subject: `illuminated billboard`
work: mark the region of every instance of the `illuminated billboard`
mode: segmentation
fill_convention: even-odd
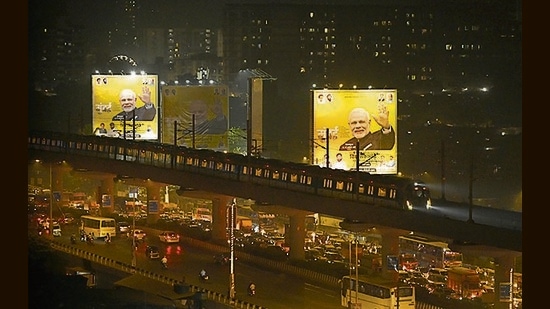
[[[229,113],[228,94],[227,86],[223,85],[215,85],[211,86],[161,86],[161,93],[163,110],[162,133],[162,137],[161,141],[164,143],[174,144],[176,138],[176,144],[192,148],[202,148],[223,151],[228,151],[228,134],[229,124],[228,117]],[[177,131],[173,130],[176,126]]]
[[[158,102],[158,79],[157,75],[92,75],[92,99],[93,109],[92,116],[93,130],[91,134],[102,136],[131,139],[142,140],[158,140],[158,121],[159,117]]]
[[[313,91],[313,150],[312,163],[326,168],[326,156],[328,152],[329,167],[336,169],[355,170],[359,162],[359,170],[375,174],[397,174],[397,91],[392,89],[345,90],[335,89],[321,89]]]

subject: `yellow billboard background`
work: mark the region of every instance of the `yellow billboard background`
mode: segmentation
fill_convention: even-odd
[[[228,87],[224,85],[216,85],[212,86],[161,86],[161,94],[163,110],[162,133],[162,143],[174,144],[174,126],[177,121],[177,145],[193,148],[198,148],[211,149],[219,151],[228,151],[229,108]],[[195,115],[195,122],[193,127],[193,115]]]
[[[374,132],[382,129],[373,118],[372,114],[377,113],[382,105],[389,113],[389,122],[395,132],[395,144],[391,149],[377,150],[363,150],[359,151],[360,170],[374,174],[397,174],[397,91],[393,89],[363,89],[355,90],[323,89],[313,91],[313,135],[312,139],[314,142],[312,164],[326,167],[327,141],[327,128],[328,130],[328,145],[329,163],[331,168],[340,168],[348,170],[356,170],[356,150],[340,150],[340,146],[353,137],[348,120],[350,111],[355,108],[360,107],[365,109],[371,114],[370,131]],[[345,167],[339,167],[335,164],[338,152],[342,154]]]
[[[154,140],[158,139],[158,121],[159,117],[158,94],[158,75],[92,75],[91,79],[92,85],[92,126],[93,130],[91,134],[113,137],[124,138],[124,122],[126,122],[126,139],[132,139],[134,136],[134,121],[112,120],[116,115],[123,111],[119,100],[120,92],[124,89],[132,89],[139,97],[143,92],[146,87],[150,93],[151,102],[156,110],[156,114],[152,120],[142,121],[144,120],[135,120],[135,140]],[[142,107],[144,104],[138,97],[136,105],[136,109]],[[101,133],[99,129],[103,123],[107,133]],[[114,127],[113,131],[110,127],[111,123]]]

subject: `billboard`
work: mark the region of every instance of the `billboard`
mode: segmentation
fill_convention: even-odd
[[[359,170],[373,174],[397,174],[397,91],[393,89],[364,89],[352,90],[330,89],[313,90],[312,104],[313,108],[313,150],[312,163],[326,168],[326,155],[328,154],[329,167],[336,169],[357,170],[357,155],[359,159]]]
[[[213,149],[219,151],[228,151],[228,134],[229,124],[228,117],[229,113],[228,94],[227,86],[223,85],[215,85],[211,86],[161,86],[161,94],[163,110],[162,131],[162,143],[174,144],[175,138],[177,145],[193,148]]]
[[[154,140],[158,139],[158,121],[159,117],[158,104],[158,79],[157,75],[92,75],[92,98],[93,110],[92,115],[93,131],[91,134],[103,136],[122,138],[126,135],[126,139],[147,140]]]

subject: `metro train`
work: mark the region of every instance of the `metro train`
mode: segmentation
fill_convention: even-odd
[[[392,175],[374,175],[364,172],[338,170],[314,165],[228,153],[205,149],[196,149],[148,141],[135,141],[106,137],[43,132],[29,135],[29,148],[120,160],[213,176],[300,192],[345,200],[352,200],[378,206],[410,210],[417,208],[431,208],[430,190],[425,184],[407,177]]]

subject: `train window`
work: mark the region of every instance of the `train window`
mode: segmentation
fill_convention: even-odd
[[[349,183],[346,183],[346,192],[353,192],[354,186],[355,185],[351,182],[347,182]]]
[[[283,172],[282,175],[281,180],[286,181],[288,180],[288,174],[287,172]]]
[[[229,172],[234,172],[235,170],[235,166],[233,164],[227,163],[224,166],[224,171]]]
[[[243,166],[242,169],[242,171],[244,175],[248,175],[249,174],[249,170],[248,166]]]
[[[310,177],[305,175],[301,175],[300,178],[300,184],[310,184]]]
[[[378,189],[378,196],[381,197],[386,197],[386,188],[381,188],[383,187],[379,188]]]
[[[256,168],[254,174],[255,176],[260,177],[262,176],[262,169],[260,168]]]
[[[394,189],[390,189],[390,191],[389,198],[391,199],[395,199],[396,195],[396,190]]]
[[[332,188],[332,185],[333,181],[334,180],[330,179],[325,178],[323,182],[323,187],[326,188]]]
[[[208,162],[207,160],[203,160],[202,159],[201,164],[200,166],[204,168],[206,168],[208,166]]]
[[[265,169],[263,174],[263,178],[270,178],[270,172],[272,172],[268,169]]]
[[[216,162],[216,170],[223,170],[223,163],[219,162]]]
[[[365,193],[365,189],[364,184],[359,184],[358,188],[358,192],[359,194],[363,194]]]
[[[274,171],[272,175],[272,178],[277,180],[280,179],[280,173],[278,171]]]
[[[372,196],[373,194],[374,196],[374,187],[371,185],[368,186],[367,194]]]
[[[295,183],[298,181],[298,177],[297,174],[292,174],[291,173],[290,182]]]
[[[344,188],[344,182],[342,181],[337,181],[336,184],[336,189],[339,190],[343,190]]]

